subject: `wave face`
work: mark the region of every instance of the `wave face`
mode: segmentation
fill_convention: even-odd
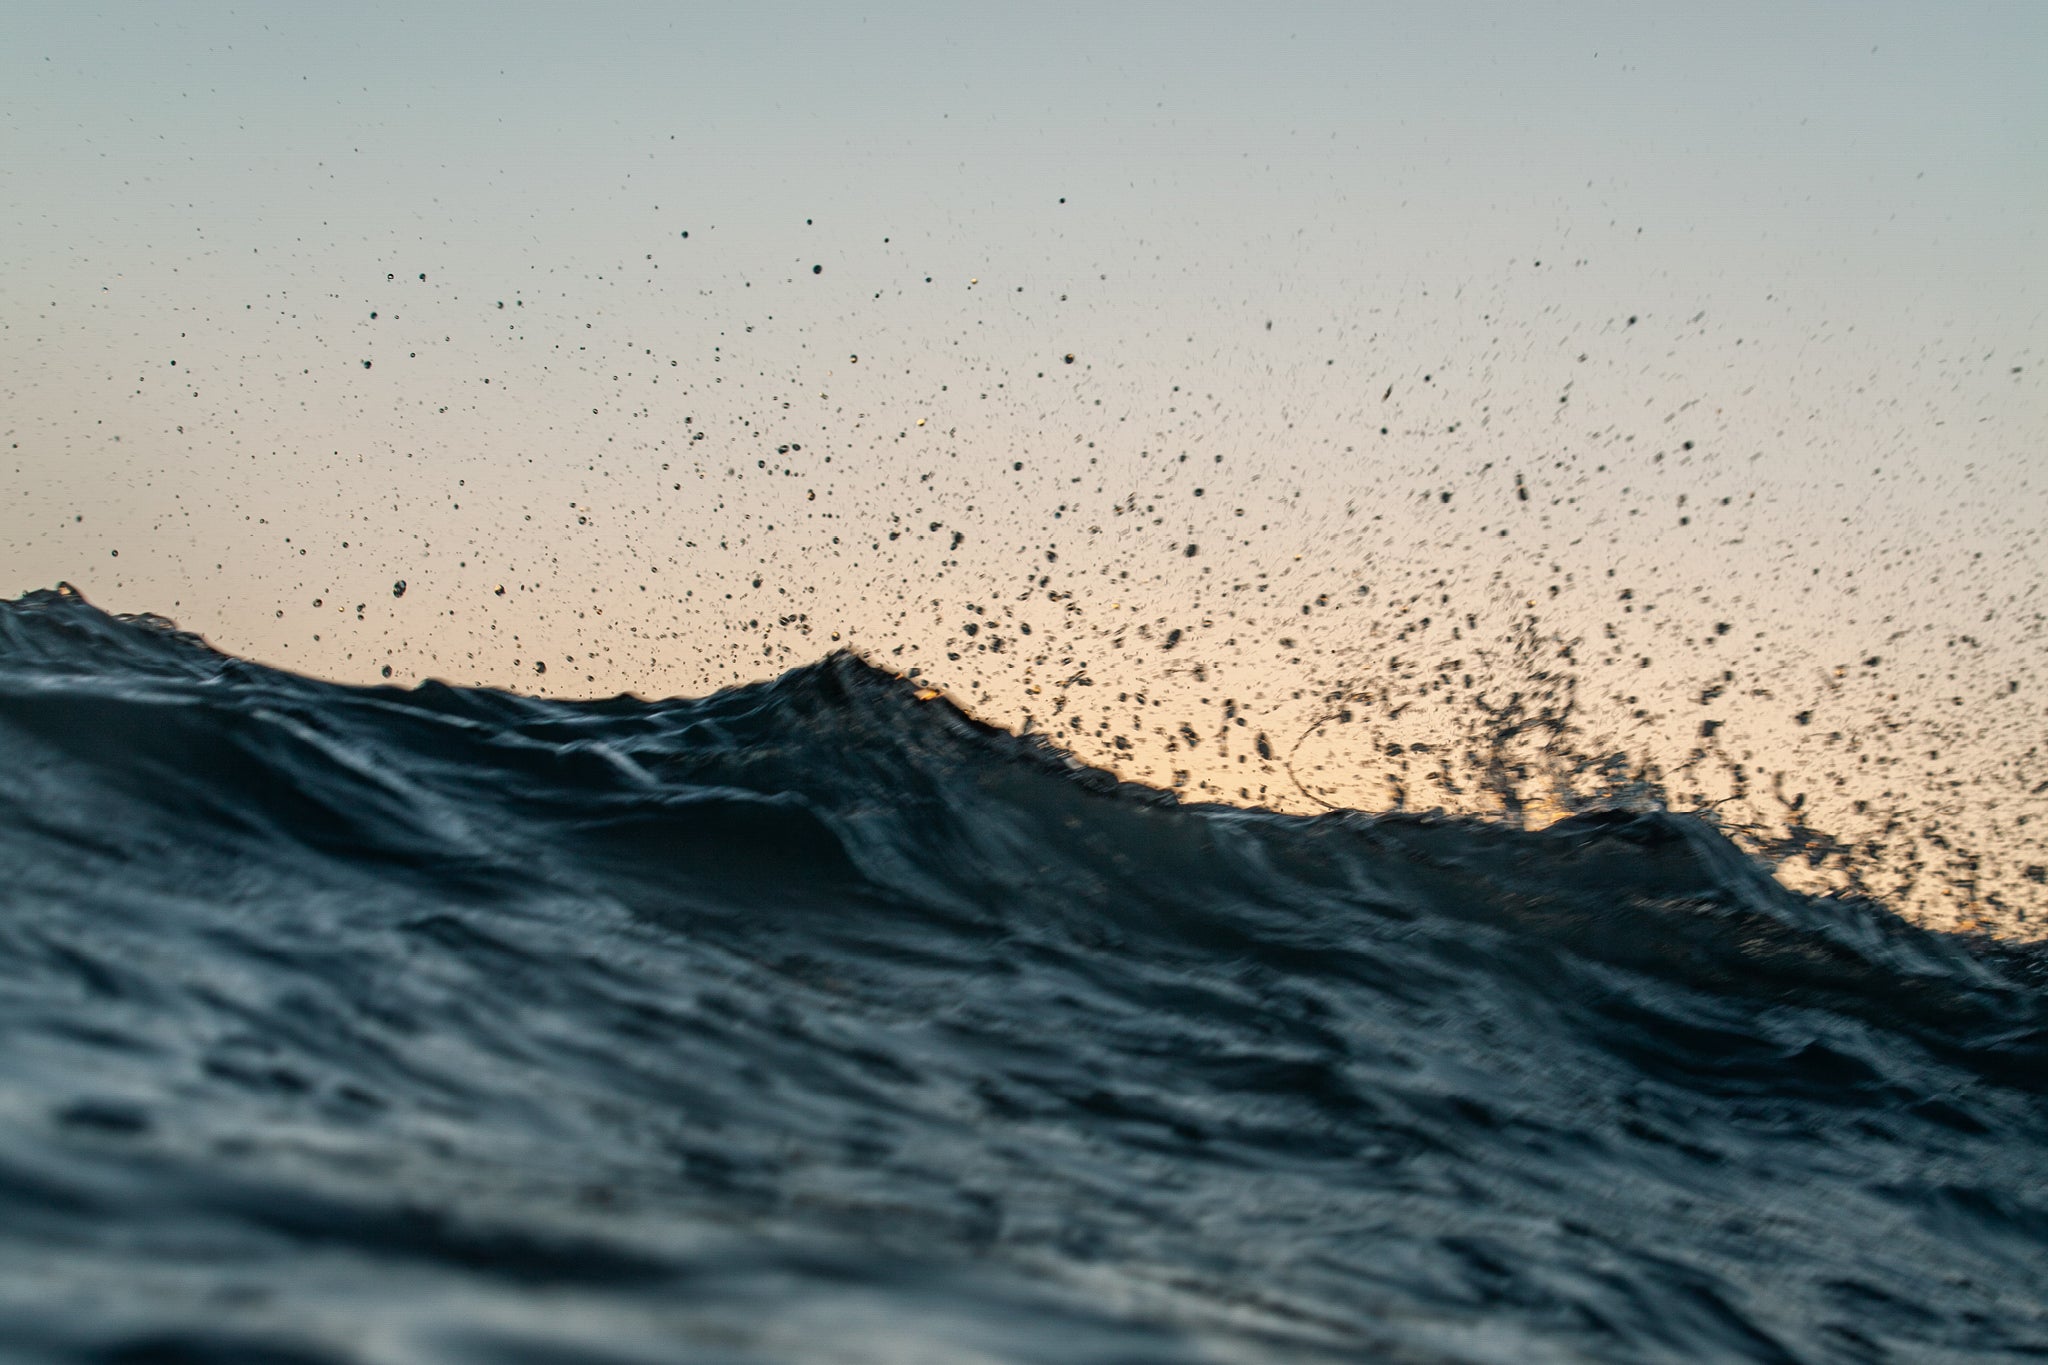
[[[1178,803],[976,722],[847,655],[700,701],[561,703],[480,690],[341,688],[226,658],[153,618],[115,619],[62,590],[0,606],[0,1336],[14,1359],[113,1361],[1103,1361],[1974,1360],[2048,1352],[2048,1008],[2040,951],[1931,935],[1869,904],[1794,897],[1696,818],[1614,811],[1533,831],[1424,817],[1292,816]]]

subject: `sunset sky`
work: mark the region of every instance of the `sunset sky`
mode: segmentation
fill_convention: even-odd
[[[19,592],[67,581],[108,609],[162,612],[229,651],[351,682],[444,680],[573,694],[690,692],[775,673],[848,643],[1001,719],[1053,729],[1052,693],[1084,672],[1096,687],[1062,742],[1158,782],[1184,766],[1168,711],[1223,704],[1302,735],[1322,697],[1399,670],[1421,650],[1463,657],[1532,612],[1644,745],[1692,746],[1703,684],[1760,757],[1816,787],[1835,762],[1796,713],[1832,696],[1841,734],[1878,717],[1951,739],[1912,779],[1923,804],[1959,756],[1994,796],[1964,796],[2023,867],[2044,767],[2048,490],[2042,311],[2048,300],[2048,11],[2036,5],[1227,7],[356,6],[341,10],[25,4],[0,21],[0,469],[0,586]],[[1232,799],[1275,800],[1292,788],[1240,743],[1228,774],[1197,768],[1188,784]],[[1330,779],[1333,799],[1377,800],[1378,786]]]

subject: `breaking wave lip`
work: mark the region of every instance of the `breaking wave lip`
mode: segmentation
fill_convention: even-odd
[[[1916,929],[1874,902],[1795,896],[1698,816],[1595,809],[1537,831],[1467,818],[1337,812],[1312,817],[1179,802],[977,720],[849,654],[698,700],[565,702],[445,686],[344,688],[224,656],[158,618],[114,618],[64,588],[0,604],[0,1024],[15,1044],[0,1065],[0,1339],[30,1359],[545,1360],[997,1358],[1023,1360],[1933,1359],[2048,1351],[2047,952]]]

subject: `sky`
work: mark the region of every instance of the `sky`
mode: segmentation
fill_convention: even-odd
[[[163,613],[229,651],[351,683],[447,681],[567,695],[685,694],[772,675],[843,645],[1128,775],[1210,798],[1289,807],[1487,804],[1486,763],[1417,761],[1415,743],[1520,755],[1523,789],[1621,772],[1671,801],[1740,813],[1762,844],[1819,822],[1858,854],[1808,859],[1824,881],[1889,869],[1873,885],[1946,922],[2017,924],[2042,862],[2048,407],[2041,383],[2048,190],[2048,13],[2033,5],[1229,7],[112,6],[15,4],[0,22],[0,592],[70,583],[108,609]],[[1526,720],[1566,691],[1572,735]]]

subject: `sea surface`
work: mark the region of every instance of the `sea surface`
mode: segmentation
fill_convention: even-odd
[[[567,702],[443,686],[344,688],[229,658],[154,618],[114,618],[63,589],[0,604],[0,1357],[21,1362],[1106,1362],[1984,1361],[2048,1357],[2048,961],[2041,949],[1926,933],[1874,903],[1795,897],[1701,818],[1647,809],[1593,811],[1536,831],[1472,820],[1338,812],[1313,818],[1176,802],[994,728],[847,654],[702,700]]]

